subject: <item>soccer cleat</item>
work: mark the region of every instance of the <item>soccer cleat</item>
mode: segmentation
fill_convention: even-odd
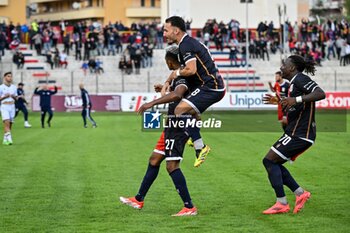
[[[194,144],[192,138],[189,138],[187,142],[187,145],[191,147],[194,147]]]
[[[197,209],[196,207],[190,208],[184,207],[183,209],[176,214],[171,215],[177,217],[182,216],[192,216],[197,215]]]
[[[49,121],[47,122],[49,129],[51,127],[51,123]]]
[[[87,125],[84,125],[84,128],[87,128]]]
[[[8,140],[4,140],[3,143],[3,145],[11,145],[9,141]]]
[[[32,126],[27,122],[25,122],[24,125],[25,128],[31,128]]]
[[[97,125],[95,124],[91,127],[93,128],[97,128]]]
[[[198,167],[203,163],[204,163],[205,160],[211,149],[208,145],[205,145],[200,151],[198,154],[198,156],[196,160],[195,159],[194,167]]]
[[[120,197],[120,202],[122,202],[122,203],[132,207],[136,209],[142,209],[144,204],[144,201],[140,202],[135,199],[135,197],[126,198],[124,197]]]
[[[290,209],[289,204],[285,205],[281,204],[283,203],[277,202],[272,206],[272,207],[264,211],[263,210],[263,214],[275,214],[286,213],[290,211]]]
[[[299,212],[304,206],[307,200],[311,197],[311,193],[307,191],[303,191],[305,192],[299,196],[296,196],[296,200],[295,205],[293,212],[295,214]]]

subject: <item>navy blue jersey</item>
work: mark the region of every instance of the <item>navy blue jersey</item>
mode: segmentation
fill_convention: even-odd
[[[85,89],[81,89],[81,96],[83,103],[82,107],[83,106],[85,109],[88,106],[92,107],[90,106],[92,106],[91,103],[90,97],[88,93]]]
[[[186,78],[180,76],[178,77],[172,81],[170,88],[170,91],[174,91],[178,86],[182,85],[186,87],[187,89],[186,93],[183,95],[186,96],[189,94],[189,85]],[[170,102],[169,104],[168,111],[168,115],[174,115],[174,111],[176,107],[179,103],[182,100],[177,100],[179,101]]]
[[[302,139],[310,141],[314,141],[316,137],[315,109],[315,102],[301,102],[303,103],[298,103],[289,109],[287,113],[288,123],[285,132],[289,135],[298,137]],[[308,76],[302,73],[298,73],[291,81],[289,91],[289,97],[295,97],[305,95],[310,93],[314,91],[319,85]]]
[[[39,95],[40,95],[40,107],[45,108],[51,108],[51,95],[53,95],[57,93],[57,88],[55,85],[55,89],[54,91],[46,90],[38,90],[38,88],[35,89],[34,94]]]
[[[196,74],[188,78],[194,78],[200,86],[204,86],[210,89],[215,90],[224,90],[224,85],[222,77],[220,75],[212,57],[207,47],[203,44],[195,39],[191,37],[186,34],[182,39],[179,44],[179,58],[181,65],[185,66],[187,62],[192,60],[196,60],[197,70]]]
[[[17,88],[17,96],[23,96],[23,98],[17,98],[16,102],[16,106],[23,106],[26,102],[24,98],[24,90],[20,88]]]

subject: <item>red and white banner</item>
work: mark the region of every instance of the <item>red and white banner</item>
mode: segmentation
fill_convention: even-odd
[[[89,95],[92,103],[92,110],[101,112],[112,111],[121,111],[121,95]],[[51,96],[51,104],[54,111],[60,112],[64,112],[81,111],[82,109],[82,100],[80,96],[70,95],[64,96],[56,95]],[[34,95],[32,98],[32,111],[40,111],[40,96]]]
[[[316,102],[316,106],[317,108],[326,109],[350,109],[350,92],[326,92],[326,99]]]
[[[160,93],[119,93],[107,95],[90,95],[93,111],[114,111],[135,112],[143,104],[160,97]],[[273,110],[277,109],[277,105],[265,105],[262,100],[262,98],[267,92],[260,93],[254,92],[239,92],[235,93],[227,93],[222,100],[211,107],[207,110]],[[326,99],[316,102],[316,107],[320,109],[350,109],[350,92],[326,92]],[[81,111],[82,102],[81,97],[72,95],[64,96],[54,95],[52,98],[52,106],[55,111],[67,112],[74,111]],[[33,96],[32,103],[32,111],[40,111],[40,105],[39,107],[40,97],[38,96]],[[168,108],[168,104],[164,104],[155,106],[155,110],[166,111]]]
[[[254,92],[239,92],[235,93],[227,93],[221,101],[215,104],[207,110],[273,110],[277,109],[277,105],[267,105],[262,102],[262,97],[269,92],[260,92],[262,93]],[[326,92],[326,99],[316,102],[316,107],[320,109],[350,109],[350,92]],[[122,111],[136,111],[143,104],[152,100],[160,97],[160,94],[156,93],[118,93],[122,99]],[[155,107],[155,108],[161,110],[167,110],[167,104],[163,104]]]

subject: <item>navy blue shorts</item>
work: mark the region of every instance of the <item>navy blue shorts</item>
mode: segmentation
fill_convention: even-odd
[[[186,143],[189,138],[184,128],[178,127],[176,128],[173,127],[169,128],[165,128],[164,133],[165,154],[165,161],[182,160],[183,158],[183,154]]]
[[[311,141],[307,141],[298,137],[290,136],[286,134],[285,134],[271,147],[271,151],[272,150],[283,159],[286,160],[291,160],[293,161],[300,155],[310,147],[312,146],[313,142]]]
[[[205,110],[214,104],[218,102],[223,98],[225,94],[225,90],[215,91],[209,89],[205,87],[200,87],[196,89],[189,95],[185,98],[181,100],[187,103],[199,114],[203,113]]]

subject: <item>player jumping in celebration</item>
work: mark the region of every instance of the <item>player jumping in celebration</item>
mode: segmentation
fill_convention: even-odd
[[[195,39],[189,36],[186,32],[186,26],[184,21],[181,17],[173,16],[166,19],[164,27],[164,36],[166,37],[168,44],[177,44],[179,48],[179,56],[180,62],[183,68],[179,68],[173,71],[163,86],[162,93],[164,94],[172,81],[178,76],[185,77],[188,83],[192,86],[197,86],[193,92],[185,98],[182,99],[175,109],[175,115],[178,117],[188,114],[199,117],[206,109],[223,98],[225,94],[225,86],[222,78],[207,47]],[[204,145],[203,140],[195,141],[194,142],[195,149],[200,148],[202,149],[198,159],[204,161],[210,149],[209,147]],[[196,134],[189,132],[193,130],[199,132],[195,127],[191,129],[187,129],[190,135]]]
[[[283,135],[270,149],[263,160],[264,165],[268,174],[268,177],[277,197],[276,203],[270,208],[262,212],[265,214],[276,214],[289,212],[290,208],[282,185],[286,185],[296,196],[296,200],[293,213],[297,213],[303,208],[305,203],[310,198],[311,193],[305,190],[296,182],[287,169],[283,164],[289,160],[295,161],[296,157],[305,151],[314,143],[316,136],[315,111],[315,102],[325,98],[325,93],[310,77],[302,73],[304,71],[308,74],[314,75],[315,71],[315,64],[311,61],[305,61],[303,57],[296,55],[291,55],[281,64],[282,77],[290,81],[290,87],[288,97],[281,99],[280,102],[287,111],[288,124]],[[267,94],[263,99],[265,103],[272,104],[277,104],[277,98]]]
[[[134,197],[128,198],[120,197],[120,201],[125,204],[137,209],[142,209],[144,203],[144,199],[149,189],[158,175],[160,165],[165,158],[166,162],[166,167],[180,196],[184,203],[184,208],[179,212],[172,216],[182,216],[197,215],[197,208],[192,203],[190,195],[187,186],[185,178],[179,167],[180,162],[182,159],[184,149],[186,142],[189,138],[184,129],[179,127],[179,128],[170,127],[165,129],[160,138],[149,160],[149,165],[140,187],[138,194]],[[179,77],[171,83],[171,92],[149,103],[147,103],[141,106],[138,111],[140,114],[157,104],[169,103],[168,116],[174,115],[175,108],[183,96],[189,93],[188,89],[189,89],[186,79]],[[167,52],[166,57],[167,64],[170,70],[174,67],[179,67],[180,65],[177,59],[177,55]],[[162,89],[162,85],[155,85],[156,92],[158,92]]]
[[[49,117],[47,123],[50,128],[51,126],[51,122],[53,115],[53,113],[51,107],[51,95],[53,95],[57,93],[57,88],[58,87],[54,86],[55,90],[53,91],[49,90],[47,86],[48,85],[43,85],[42,89],[40,91],[38,86],[33,93],[40,96],[40,100],[41,114],[41,122],[42,128],[45,128],[45,125],[44,125],[46,113],[50,114],[49,115]]]
[[[287,96],[288,94],[289,86],[289,82],[282,78],[282,74],[281,71],[277,71],[275,74],[275,83],[273,87],[271,82],[269,82],[269,86],[271,91],[276,93],[277,96],[279,96],[279,98],[283,98]],[[286,111],[283,111],[282,107],[280,103],[278,103],[278,119],[281,123],[283,129],[285,129],[287,124],[287,120]]]
[[[96,128],[97,126],[96,122],[95,122],[91,116],[91,110],[92,106],[89,94],[88,93],[84,87],[84,85],[82,84],[80,84],[79,87],[81,91],[81,96],[83,103],[82,108],[83,106],[82,115],[84,124],[84,128],[87,128],[87,124],[86,119],[87,117],[92,124],[93,128]]]
[[[26,107],[27,102],[25,98],[25,94],[23,88],[24,84],[22,83],[18,83],[17,92],[17,100],[15,104],[16,110],[15,116],[16,118],[20,110],[21,112],[22,110],[24,117],[24,127],[27,128],[31,128],[31,126],[28,121],[28,111]]]
[[[14,120],[15,116],[15,102],[17,98],[17,89],[12,83],[13,80],[11,72],[6,72],[4,75],[3,84],[0,85],[0,94],[1,110],[1,114],[4,128],[4,132],[3,145],[12,145],[13,143],[11,132],[12,124]]]

